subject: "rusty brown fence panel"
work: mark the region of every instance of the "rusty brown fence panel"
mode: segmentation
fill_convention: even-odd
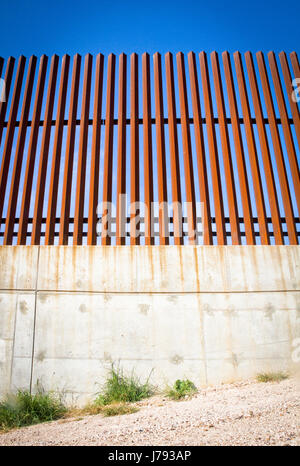
[[[62,64],[60,81],[55,130],[52,160],[49,192],[48,199],[48,206],[46,223],[45,244],[50,245],[54,243],[55,224],[55,220],[58,194],[59,174],[61,158],[63,128],[66,100],[68,78],[70,58],[67,54],[62,58]]]
[[[154,245],[154,238],[151,231],[152,217],[152,210],[151,208],[153,200],[153,163],[152,140],[151,113],[151,99],[150,76],[150,54],[144,53],[142,58],[143,62],[143,127],[144,131],[143,135],[144,139],[144,190],[145,212],[144,216],[145,218],[144,222],[145,228],[145,245]],[[123,238],[123,239],[125,243],[125,238]]]
[[[60,221],[59,242],[60,245],[68,245],[68,240],[70,209],[71,193],[72,179],[75,141],[76,121],[77,110],[80,72],[81,57],[77,54],[74,58],[73,65],[71,89],[71,93],[69,109],[69,115],[67,132],[67,138],[65,154],[64,177],[63,185],[61,213]]]
[[[82,244],[83,224],[84,203],[85,189],[86,165],[87,154],[88,132],[89,109],[90,101],[91,80],[92,64],[92,57],[89,53],[85,58],[83,90],[82,95],[82,106],[80,126],[79,151],[78,154],[77,175],[76,196],[73,242],[77,245]]]
[[[217,52],[185,55],[179,51],[173,63],[173,56],[169,51],[163,59],[157,51],[152,57],[146,52],[140,58],[135,52],[128,58],[123,52],[118,59],[112,53],[107,59],[100,53],[94,58],[88,53],[83,64],[80,55],[75,55],[70,73],[70,56],[41,57],[37,67],[37,58],[33,56],[28,60],[22,56],[16,61],[14,57],[0,58],[1,87],[0,92],[0,245],[72,245],[186,245],[190,244],[219,245],[263,245],[300,244],[300,68],[296,52],[244,54],[223,52],[220,58]]]
[[[113,145],[113,126],[114,104],[115,76],[115,55],[111,54],[108,58],[108,68],[107,87],[106,108],[105,131],[104,163],[103,176],[103,207],[102,211],[104,219],[102,227],[102,245],[109,245],[110,243],[109,229],[110,227],[108,219],[109,211],[109,204],[112,199],[112,179]]]
[[[168,213],[166,208],[167,204],[167,189],[166,166],[165,141],[163,106],[162,79],[161,57],[159,53],[154,54],[154,68],[155,90],[155,109],[156,129],[157,141],[156,139],[157,153],[157,170],[158,192],[158,202],[163,205],[159,210],[159,234],[160,244],[164,245],[169,244],[168,231]]]
[[[26,244],[26,236],[28,223],[29,205],[31,195],[33,179],[33,175],[35,163],[38,134],[42,104],[48,58],[44,54],[40,61],[39,71],[33,117],[32,121],[28,153],[23,189],[22,202],[21,209],[18,232],[18,244],[22,245]],[[13,230],[13,226],[12,224],[11,237]]]
[[[16,149],[15,154],[12,177],[10,185],[10,191],[6,219],[4,237],[4,245],[8,245],[12,244],[12,240],[17,200],[20,183],[21,168],[22,164],[24,149],[27,126],[30,106],[37,59],[34,55],[30,59],[29,64],[25,88],[21,116]]]
[[[100,148],[101,126],[101,112],[102,104],[103,82],[103,72],[104,56],[98,53],[96,61],[96,69],[95,88],[94,101],[93,124],[93,129],[91,157],[90,179],[89,200],[88,234],[87,241],[88,245],[96,245],[96,233],[97,213],[99,182],[99,165],[100,161],[99,156]]]

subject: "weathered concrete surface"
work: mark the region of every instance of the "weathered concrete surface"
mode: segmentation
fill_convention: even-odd
[[[56,247],[40,246],[38,289],[57,291],[122,292],[215,292],[300,290],[300,246],[278,246],[274,247],[256,246],[186,246],[182,247],[172,246],[158,246],[152,247],[134,246]]]
[[[119,362],[127,370],[133,369],[144,378],[153,370],[151,381],[162,386],[179,378],[188,377],[199,385],[246,378],[264,370],[297,370],[299,363],[291,356],[300,335],[300,246],[221,246],[89,247],[27,246],[1,247],[0,251],[0,394],[21,387],[34,387],[38,381],[47,389],[58,389],[67,392],[70,400],[82,403],[97,391],[112,361]]]

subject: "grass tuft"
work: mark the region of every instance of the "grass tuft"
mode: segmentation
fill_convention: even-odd
[[[122,403],[118,404],[113,404],[106,406],[103,407],[103,413],[105,417],[112,416],[130,414],[134,413],[138,411],[138,408],[129,405],[125,403]]]
[[[197,392],[196,385],[195,387],[194,383],[187,379],[186,380],[182,380],[179,379],[174,383],[173,387],[167,390],[167,396],[172,399],[177,400],[181,399],[185,397],[190,396]]]
[[[37,394],[32,394],[28,391],[23,391],[19,390],[16,394],[9,394],[4,401],[0,402],[0,430],[7,430],[18,427],[27,426],[44,422],[52,421],[63,417],[67,410],[60,398],[52,393],[46,393],[39,387]]]
[[[284,380],[288,378],[288,374],[287,374],[283,372],[265,372],[263,373],[259,373],[256,377],[257,381],[260,382],[266,383],[267,382],[278,382]]]
[[[134,413],[140,410],[134,406],[132,406],[127,403],[114,403],[107,405],[102,405],[98,403],[98,404],[94,402],[89,404],[82,408],[74,408],[69,410],[65,415],[65,419],[75,418],[75,420],[81,420],[82,416],[102,414],[106,417],[111,416],[122,415]]]
[[[105,406],[117,402],[121,403],[136,402],[149,397],[154,393],[153,389],[149,383],[150,375],[145,383],[141,383],[134,373],[132,372],[130,376],[126,376],[120,368],[116,368],[112,365],[109,375],[105,383],[102,391],[98,395],[94,403],[96,405]]]

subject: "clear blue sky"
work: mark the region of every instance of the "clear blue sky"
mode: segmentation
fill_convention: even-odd
[[[184,52],[205,50],[209,52],[213,50],[222,51],[227,49],[231,52],[238,50],[242,51],[273,50],[299,51],[300,37],[299,27],[300,17],[300,4],[296,1],[284,0],[224,1],[216,0],[202,1],[180,0],[127,1],[87,0],[1,0],[1,23],[0,32],[1,56],[6,58],[10,55],[17,56],[22,54],[26,56],[48,54],[98,53],[145,52],[153,53],[157,51],[164,53],[169,50],[175,52],[180,50]]]

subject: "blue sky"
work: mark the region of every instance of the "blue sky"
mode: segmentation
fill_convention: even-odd
[[[67,0],[1,0],[1,26],[0,30],[1,56],[6,58],[10,55],[32,55],[74,53],[84,54],[88,52],[95,54],[101,51],[105,55],[111,52],[118,54],[122,52],[129,53],[134,51],[138,53],[146,51],[153,54],[156,50],[164,53],[169,50],[175,52],[180,50],[184,52],[205,50],[230,51],[262,50],[266,52],[270,50],[289,52],[293,50],[299,51],[300,37],[299,31],[300,5],[298,1],[281,0],[223,1],[159,0],[147,1]]]

